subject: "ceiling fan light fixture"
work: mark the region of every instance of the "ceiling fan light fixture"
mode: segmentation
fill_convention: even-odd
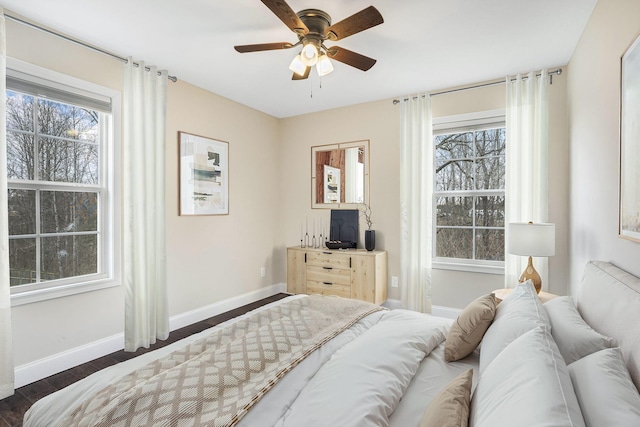
[[[308,43],[304,45],[304,46],[300,54],[301,59],[302,63],[306,66],[312,66],[316,64],[318,60],[319,55],[317,47],[313,43]]]
[[[316,67],[318,75],[322,77],[330,73],[334,70],[334,68],[329,58],[326,54],[322,53],[321,53],[317,62]]]
[[[289,67],[289,69],[295,73],[300,76],[303,76],[305,72],[306,68],[306,66],[301,59],[301,55],[296,55],[292,61]]]

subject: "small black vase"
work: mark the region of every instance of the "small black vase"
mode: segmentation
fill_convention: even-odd
[[[365,230],[365,247],[367,251],[373,251],[375,248],[375,230]]]

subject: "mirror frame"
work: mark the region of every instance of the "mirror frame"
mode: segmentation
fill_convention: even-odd
[[[364,203],[369,204],[369,154],[370,140],[361,140],[357,141],[317,146],[311,146],[311,207],[314,209],[358,209],[359,203],[317,203],[316,168],[316,152],[329,151],[336,149],[344,149],[358,147],[364,147],[364,175],[363,179],[364,185]]]

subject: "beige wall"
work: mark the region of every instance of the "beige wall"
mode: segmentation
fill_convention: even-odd
[[[274,252],[280,193],[276,185],[279,165],[278,120],[274,118],[183,82],[168,83],[167,132],[167,267],[170,316],[177,315],[284,281],[279,254]],[[124,298],[121,286],[12,308],[15,361],[17,366],[122,333],[124,325]],[[178,130],[229,141],[230,179],[230,214],[225,216],[178,216]],[[7,25],[8,56],[122,91],[122,64],[118,61],[9,21]],[[260,267],[266,267],[266,278],[260,278]]]
[[[281,120],[281,141],[285,174],[281,178],[280,187],[282,192],[281,233],[284,239],[277,249],[299,244],[300,224],[308,216],[328,220],[330,211],[323,209],[311,209],[310,189],[311,165],[310,146],[366,139],[370,139],[370,201],[376,237],[376,248],[387,250],[389,255],[389,279],[400,274],[399,250],[400,246],[399,175],[399,106],[387,100],[363,104],[285,119]],[[556,256],[550,261],[550,282],[547,290],[560,294],[567,293],[568,233],[568,141],[566,99],[566,79],[558,76],[550,88],[550,180],[553,184],[550,189],[550,220],[557,224],[557,241]],[[504,277],[499,275],[434,270],[432,278],[432,300],[434,305],[461,308],[478,296],[504,286]],[[432,101],[433,117],[439,117],[505,108],[505,85],[497,85],[434,96]],[[389,299],[400,299],[400,289],[388,287]]]
[[[570,220],[571,284],[573,294],[577,289],[586,262],[593,260],[609,261],[636,275],[640,275],[640,244],[618,238],[619,120],[620,90],[620,58],[640,31],[640,2],[633,0],[600,0],[597,5],[569,63],[568,84],[569,120],[570,126],[571,182],[570,200],[571,214]]]

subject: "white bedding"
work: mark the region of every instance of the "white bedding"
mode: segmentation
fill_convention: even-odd
[[[449,320],[402,310],[375,312],[342,333],[309,356],[274,386],[237,425],[246,427],[267,426],[312,426],[345,425],[344,420],[354,420],[359,427],[365,417],[372,426],[394,425],[399,426],[417,425],[429,401],[445,384],[464,368],[466,362],[447,365],[443,358],[443,343],[450,324]],[[200,338],[214,329],[226,326],[250,314],[244,315],[170,345],[103,370],[40,400],[25,415],[24,426],[56,426],[72,410],[86,398],[101,389],[107,384],[124,376],[136,369]],[[273,305],[304,296],[293,296],[257,309],[264,310]],[[477,366],[477,359],[470,357],[469,364]],[[433,351],[434,357],[424,357]]]

